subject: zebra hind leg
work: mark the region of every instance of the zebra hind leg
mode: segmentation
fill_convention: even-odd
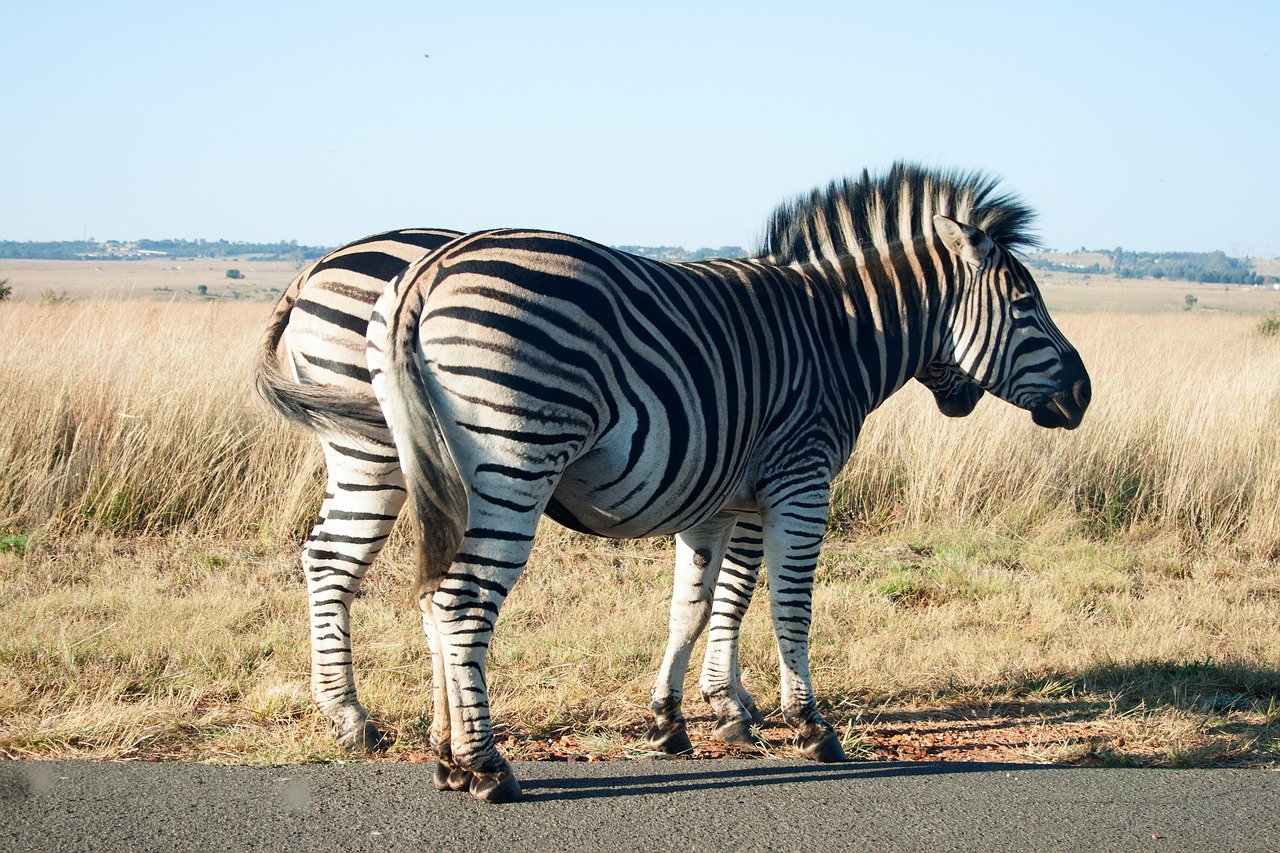
[[[351,437],[332,440],[321,437],[329,473],[327,491],[316,523],[303,548],[302,561],[308,592],[312,663],[311,692],[314,703],[333,724],[339,746],[350,751],[371,752],[385,749],[390,741],[372,722],[357,697],[352,661],[350,609],[367,568],[383,548],[406,497],[397,457],[382,444],[361,442],[359,448]]]
[[[422,615],[424,632],[431,652],[433,664],[433,713],[430,734],[430,744],[437,757],[437,762],[433,777],[434,787],[440,791],[468,791],[473,781],[472,773],[458,764],[453,757],[451,741],[451,719],[443,656],[440,652],[440,639],[433,616],[430,595],[425,595],[418,601]]]
[[[451,565],[434,573],[421,604],[435,663],[435,690],[436,712],[431,733],[440,763],[436,771],[437,787],[460,791],[464,784],[474,797],[488,803],[509,803],[521,798],[521,788],[508,762],[500,754],[493,739],[486,676],[486,662],[489,643],[504,599],[521,575],[531,547],[539,516],[490,518],[466,532]]]

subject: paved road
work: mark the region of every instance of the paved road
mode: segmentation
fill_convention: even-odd
[[[759,760],[516,764],[527,796],[523,803],[487,807],[464,795],[433,791],[429,765],[372,763],[254,768],[167,763],[0,762],[0,851],[217,850],[372,850],[524,851],[633,850],[655,851],[1000,850],[1280,851],[1280,774],[1245,770],[1136,770],[1002,765],[867,763],[832,765]]]

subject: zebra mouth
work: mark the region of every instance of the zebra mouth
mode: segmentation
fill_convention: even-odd
[[[1053,394],[1047,401],[1031,410],[1033,422],[1039,426],[1047,428],[1059,428],[1073,430],[1080,426],[1091,397],[1091,390],[1087,381],[1081,381],[1074,384],[1069,392],[1064,391]]]

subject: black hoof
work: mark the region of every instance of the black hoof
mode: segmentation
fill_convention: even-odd
[[[748,720],[730,720],[718,724],[714,730],[714,735],[719,739],[725,742],[734,744],[754,746],[761,744],[761,739],[752,733],[752,722]]]
[[[751,726],[762,727],[766,724],[763,717],[759,712],[754,700],[748,697],[743,705],[749,716]]]
[[[491,775],[473,774],[469,788],[472,795],[483,802],[494,804],[503,804],[519,801],[522,797],[522,790],[513,773],[509,772],[505,772]]]
[[[469,771],[437,761],[433,777],[433,784],[438,791],[467,791],[472,784],[472,775]]]
[[[839,739],[834,730],[827,729],[814,736],[812,740],[797,736],[795,744],[804,758],[824,763],[842,762],[848,760]]]
[[[692,744],[687,734],[685,723],[681,721],[665,726],[656,725],[650,728],[645,736],[645,742],[652,749],[671,755],[686,754],[692,752]]]
[[[385,751],[393,742],[391,738],[385,735],[372,723],[366,720],[363,724],[357,724],[345,732],[340,734],[338,738],[338,745],[343,749],[350,752],[373,753]]]

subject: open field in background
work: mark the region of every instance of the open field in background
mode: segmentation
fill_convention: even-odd
[[[258,262],[240,258],[128,261],[69,261],[0,259],[0,279],[8,278],[16,301],[41,301],[46,290],[75,300],[104,299],[173,302],[233,300],[273,301],[298,272],[294,264],[277,261]],[[1054,311],[1141,313],[1183,312],[1186,294],[1199,299],[1195,310],[1204,313],[1280,313],[1280,292],[1270,288],[1245,289],[1235,285],[1129,279],[1100,274],[1034,271]],[[1280,260],[1255,260],[1255,267],[1262,272],[1280,275]],[[246,277],[242,279],[226,279],[226,271],[235,268]],[[198,292],[199,286],[207,287],[205,296]]]
[[[222,258],[132,261],[75,261],[0,259],[0,279],[7,279],[13,290],[12,299],[19,301],[40,301],[46,292],[73,300],[104,299],[144,300],[165,302],[206,301],[211,297],[218,299],[245,299],[273,301],[298,272],[296,266],[289,262]],[[237,269],[245,278],[229,279],[226,275],[229,269]],[[207,289],[204,296],[198,290],[202,285]]]
[[[962,422],[941,418],[920,388],[908,387],[872,418],[837,491],[833,530],[820,565],[812,651],[815,685],[853,753],[864,755],[1166,764],[1280,763],[1280,339],[1259,332],[1260,314],[1280,310],[1280,294],[1225,291],[1218,285],[1059,281],[1042,279],[1064,330],[1079,347],[1094,379],[1094,407],[1076,433],[1039,431],[1026,414],[990,398]],[[321,498],[321,458],[308,436],[286,427],[252,400],[248,372],[269,303],[244,301],[174,304],[113,299],[44,306],[38,299],[0,305],[0,730],[0,755],[23,756],[163,757],[262,762],[334,757],[331,735],[308,705],[305,596],[295,553]],[[582,537],[547,524],[526,574],[504,609],[489,671],[496,716],[515,755],[635,755],[651,679],[663,646],[673,551],[668,541],[611,543]],[[429,655],[407,597],[411,560],[401,535],[368,577],[354,614],[357,670],[364,703],[398,739],[392,757],[416,758],[425,750]],[[758,602],[749,617],[743,652],[748,682],[766,709],[777,707],[777,664],[765,607]],[[687,687],[689,713],[700,714],[695,672]],[[1183,311],[1183,292],[1198,294],[1196,311]],[[702,755],[716,751],[694,733]]]
[[[1231,284],[1172,281],[1158,281],[1151,279],[1123,279],[1107,275],[1091,275],[1033,270],[1048,304],[1054,312],[1077,312],[1131,314],[1193,313],[1214,315],[1225,314],[1250,315],[1280,312],[1280,292],[1270,287],[1247,287]],[[1198,300],[1191,312],[1186,311],[1186,298],[1189,294]]]

